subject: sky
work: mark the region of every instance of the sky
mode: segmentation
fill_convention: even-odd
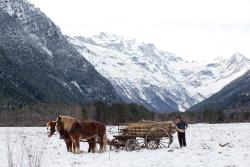
[[[28,0],[39,8],[59,26],[65,35],[74,36],[80,36],[90,37],[101,32],[106,32],[117,35],[130,37],[145,42],[154,44],[160,49],[174,53],[178,56],[188,60],[211,60],[218,57],[228,58],[236,52],[240,52],[250,59],[250,0]]]

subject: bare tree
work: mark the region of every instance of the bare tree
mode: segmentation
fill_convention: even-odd
[[[29,167],[41,167],[42,158],[43,154],[44,153],[42,148],[40,149],[36,147],[37,146],[30,143],[32,142],[28,142],[24,140],[22,141],[23,147],[24,148],[28,161],[28,163]]]
[[[41,167],[42,163],[42,158],[44,153],[43,148],[44,144],[44,140],[42,139],[40,139],[41,143],[35,143],[30,139],[28,140],[25,136],[21,136],[17,139],[13,140],[16,142],[13,142],[10,133],[8,129],[6,134],[7,142],[7,150],[8,166],[11,167]],[[35,141],[39,141],[39,139],[37,140],[32,140]],[[17,149],[14,151],[12,150]]]
[[[7,130],[6,134],[7,148],[7,152],[8,166],[11,167],[15,167],[16,166],[13,159],[13,150],[14,146],[11,144],[9,131]]]

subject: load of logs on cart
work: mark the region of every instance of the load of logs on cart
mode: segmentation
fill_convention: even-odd
[[[134,123],[130,123],[124,126],[123,128],[119,129],[119,134],[112,137],[114,138],[109,142],[110,146],[110,150],[118,151],[121,150],[131,151],[138,150],[144,148],[150,149],[152,150],[165,147],[167,148],[172,144],[173,140],[173,134],[174,134],[176,130],[173,122],[171,121],[156,122],[152,121],[142,121]]]

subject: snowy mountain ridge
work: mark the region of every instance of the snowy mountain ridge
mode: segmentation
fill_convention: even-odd
[[[40,103],[44,103],[55,104],[59,106],[62,104],[68,105],[75,104],[79,104],[83,105],[95,101],[101,101],[109,104],[114,102],[121,101],[112,85],[109,81],[96,71],[94,67],[68,42],[67,38],[63,35],[58,27],[43,13],[25,0],[0,0],[0,77],[0,108],[6,110],[10,108],[14,110],[24,104],[29,106]]]
[[[220,57],[209,63],[190,61],[186,61],[172,53],[160,50],[153,44],[140,42],[134,39],[119,36],[107,33],[101,33],[90,38],[80,37],[69,38],[69,40],[86,59],[95,66],[96,70],[99,72],[111,82],[120,96],[127,102],[135,102],[146,106],[152,109],[163,112],[180,110],[183,111],[187,109],[191,106],[203,100],[219,90],[231,81],[245,73],[250,67],[250,60],[241,54],[236,52],[231,58],[227,60]]]

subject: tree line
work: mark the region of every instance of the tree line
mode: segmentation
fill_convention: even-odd
[[[46,103],[39,103],[31,105],[17,105],[9,107],[0,108],[0,126],[45,126],[48,120],[54,120],[59,115],[65,115],[75,117],[81,120],[88,121],[96,120],[104,123],[108,125],[120,124],[132,122],[136,122],[142,120],[152,120],[156,121],[175,120],[176,116],[181,116],[189,123],[220,123],[243,122],[250,122],[250,112],[224,111],[212,108],[212,107],[204,109],[202,112],[180,112],[160,113],[154,112],[146,108],[142,105],[135,104],[131,103],[120,103],[106,104],[102,102],[96,102],[81,106],[76,104],[74,105],[50,104]]]
[[[244,112],[240,112],[232,110],[228,111],[221,110],[210,107],[207,107],[209,108],[205,108],[202,112],[182,112],[184,113],[176,112],[163,114],[163,119],[170,120],[174,120],[176,116],[182,116],[187,122],[192,123],[231,123],[246,122],[250,122],[250,112],[248,111]]]

